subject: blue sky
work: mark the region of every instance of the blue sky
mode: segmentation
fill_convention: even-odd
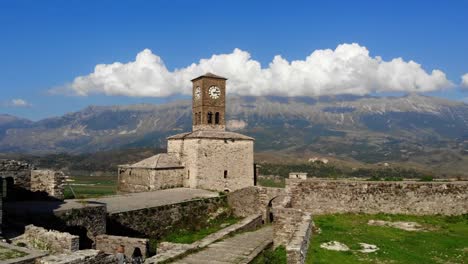
[[[252,58],[266,68],[276,54],[287,60],[303,60],[315,50],[334,49],[345,43],[356,43],[370,51],[370,57],[381,56],[385,62],[400,57],[405,61],[415,60],[429,74],[434,69],[440,69],[453,84],[452,88],[433,91],[427,94],[459,100],[468,96],[460,87],[460,77],[468,71],[468,1],[176,1],[16,1],[1,0],[0,5],[0,88],[2,92],[0,99],[0,113],[7,113],[36,120],[41,118],[60,115],[92,105],[130,104],[143,102],[158,103],[179,98],[178,94],[158,97],[120,95],[116,93],[105,95],[99,89],[84,96],[72,96],[59,93],[52,95],[47,91],[72,83],[77,76],[86,76],[94,71],[95,65],[134,61],[136,55],[146,49],[161,57],[169,71],[184,68],[214,54],[231,54],[235,48],[249,53]],[[13,99],[23,99],[24,103],[13,103]],[[160,89],[178,89],[169,85]]]

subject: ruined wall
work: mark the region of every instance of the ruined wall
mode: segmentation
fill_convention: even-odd
[[[149,257],[149,239],[141,238],[135,238],[120,236],[104,235],[100,235],[96,237],[96,249],[104,252],[110,254],[114,254],[119,246],[122,245],[125,247],[125,256],[132,256],[133,252],[134,252],[135,248],[140,248],[141,252],[144,257]]]
[[[14,184],[18,186],[27,190],[30,190],[31,175],[30,172],[33,167],[29,164],[24,162],[12,160],[0,160],[0,176],[7,177],[12,177],[14,180]]]
[[[117,213],[109,214],[107,224],[107,234],[116,235],[138,237],[151,237],[158,238],[180,228],[199,227],[206,225],[207,220],[217,212],[221,208],[226,208],[227,204],[226,197],[215,197],[192,200],[179,203],[135,210]]]
[[[273,207],[272,203],[275,198],[283,196],[286,194],[286,190],[283,188],[275,188],[255,186],[251,186],[246,188],[240,189],[230,193],[227,196],[227,200],[229,205],[232,209],[235,215],[241,217],[246,217],[250,215],[261,213],[263,220],[267,222],[269,208]]]
[[[37,261],[38,264],[113,264],[117,263],[117,259],[112,255],[108,255],[101,251],[92,249],[88,249],[86,250],[82,250],[71,253],[66,253],[44,257]]]
[[[79,237],[68,233],[55,231],[56,230],[47,230],[43,228],[32,225],[25,226],[24,238],[34,247],[41,250],[45,250],[52,253],[62,253],[71,252],[79,250]]]
[[[185,173],[184,168],[162,169],[134,168],[124,167],[119,167],[118,180],[118,191],[123,192],[141,192],[171,188],[182,187]]]
[[[289,242],[286,246],[287,258],[287,264],[304,264],[306,259],[313,227],[312,217],[310,213],[302,213],[301,217],[301,221],[297,224],[294,232]]]
[[[253,157],[253,140],[243,140],[196,138],[190,139],[173,139],[168,141],[168,153],[178,153],[186,170],[185,186],[192,188],[198,188],[222,191],[227,189],[232,191],[254,185],[253,172],[253,166],[254,162]]]
[[[30,190],[34,192],[45,192],[50,196],[58,199],[62,199],[64,198],[63,194],[64,188],[65,175],[61,171],[45,170],[32,170],[31,175]]]
[[[351,212],[356,213],[380,213],[426,215],[431,214],[456,215],[468,213],[468,182],[452,182],[448,183],[434,182],[383,182],[361,181],[339,181],[310,179],[306,180],[298,180],[286,179],[287,192],[291,195],[291,203],[293,208],[303,209],[316,214],[327,214]]]

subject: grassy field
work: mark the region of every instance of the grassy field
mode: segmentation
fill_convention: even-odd
[[[66,199],[75,198],[86,198],[97,197],[107,195],[111,195],[116,193],[116,189],[117,177],[113,176],[72,176],[69,180],[65,186],[64,194]],[[70,187],[72,188],[76,195],[74,198]]]
[[[321,229],[321,233],[313,235],[309,249],[306,263],[310,264],[329,263],[351,264],[356,263],[448,263],[468,263],[468,215],[447,217],[443,216],[411,216],[378,214],[378,215],[344,214],[342,215],[327,215],[314,217],[315,225]],[[406,231],[390,227],[369,226],[367,223],[370,219],[392,221],[413,221],[422,225],[427,231]],[[329,241],[336,241],[346,244],[352,251],[342,252],[332,251],[320,248],[320,244]],[[377,245],[381,250],[368,254],[357,252],[360,242]]]

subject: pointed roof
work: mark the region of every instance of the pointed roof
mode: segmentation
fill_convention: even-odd
[[[203,78],[209,78],[220,79],[227,80],[227,78],[213,74],[214,73],[207,72],[206,74],[202,75],[191,80],[192,82],[198,79]]]
[[[178,168],[182,168],[183,166],[181,164],[180,160],[175,156],[164,153],[161,153],[148,158],[131,165],[125,167],[138,168],[160,169]]]

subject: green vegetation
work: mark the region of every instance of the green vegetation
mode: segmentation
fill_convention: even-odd
[[[378,214],[374,215],[352,214],[343,214],[341,215],[332,215],[316,216],[314,220],[317,227],[321,228],[321,233],[313,235],[309,249],[306,263],[312,264],[325,263],[341,263],[345,264],[362,263],[461,263],[468,263],[468,215],[460,216],[413,216]],[[390,227],[370,226],[366,224],[370,219],[390,221],[413,221],[422,225],[425,231],[406,231]],[[352,250],[345,252],[332,251],[320,248],[320,243],[336,241],[346,244]],[[360,248],[358,243],[376,244],[381,250],[373,253],[362,253],[355,251]]]
[[[166,241],[174,243],[178,243],[189,244],[199,240],[226,227],[236,223],[240,220],[237,218],[232,216],[227,217],[220,217],[213,220],[209,222],[207,226],[197,230],[183,229],[179,229],[167,235],[160,240],[162,241]]]
[[[283,188],[285,187],[285,182],[284,178],[282,178],[279,180],[269,178],[259,177],[258,176],[257,183],[260,186],[268,187]]]
[[[251,264],[267,264],[265,263],[272,264],[286,264],[287,260],[286,255],[286,251],[284,247],[280,246],[273,250],[271,249],[266,250],[263,252],[252,261]]]
[[[64,195],[66,199],[77,198],[87,198],[96,197],[115,194],[116,192],[117,177],[113,176],[74,176],[69,179],[73,180],[65,184]],[[76,195],[75,198],[70,188],[71,187]]]
[[[397,167],[373,168],[364,168],[354,169],[342,167],[338,167],[332,164],[325,164],[321,162],[314,162],[310,163],[290,164],[280,164],[262,163],[260,169],[260,175],[276,175],[287,178],[290,172],[306,172],[309,176],[325,178],[325,177],[332,178],[347,178],[351,177],[364,178],[374,180],[401,180],[404,178],[414,178],[433,177],[427,175],[427,174],[414,169],[410,169]]]
[[[27,253],[20,251],[0,246],[0,261],[23,257],[27,255]]]

